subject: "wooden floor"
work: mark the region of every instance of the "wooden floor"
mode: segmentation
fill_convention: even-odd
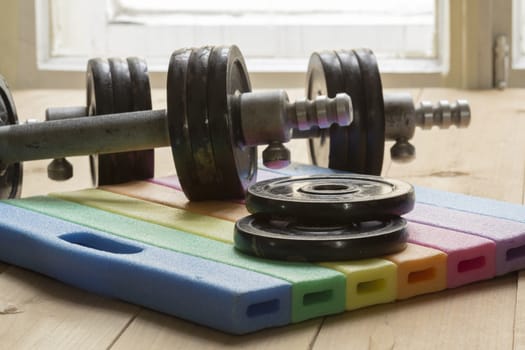
[[[175,318],[122,302],[99,297],[62,284],[40,275],[0,263],[0,349],[26,348],[51,349],[67,348],[162,349],[213,349],[224,348],[281,349],[525,349],[525,274],[510,274],[493,280],[391,304],[382,305],[244,336],[230,336]],[[445,99],[466,98],[471,102],[473,116],[470,129],[418,131],[413,141],[417,149],[417,159],[409,164],[398,164],[385,160],[383,175],[404,179],[416,184],[519,203],[524,202],[525,162],[525,90],[485,91],[458,91],[447,89],[425,89],[411,91],[416,99]],[[76,178],[64,183],[55,183],[48,180],[45,173],[48,161],[26,162],[23,196],[90,187],[87,157],[73,158]],[[84,103],[83,91],[15,91],[14,95],[21,119],[42,118],[46,106]],[[157,151],[157,176],[166,175],[174,172],[169,148]],[[308,161],[305,143],[293,142],[292,155],[294,161]],[[165,99],[162,91],[154,91],[154,105],[164,109]]]

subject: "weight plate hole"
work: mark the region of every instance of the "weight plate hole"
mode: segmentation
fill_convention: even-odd
[[[299,191],[310,194],[319,195],[341,195],[360,191],[358,187],[353,185],[331,182],[327,182],[325,183],[313,183],[307,184],[301,187]]]

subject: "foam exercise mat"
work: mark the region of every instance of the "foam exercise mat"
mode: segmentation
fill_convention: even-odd
[[[264,259],[241,253],[234,248],[233,242],[235,221],[249,214],[242,201],[225,201],[191,202],[184,196],[176,176],[167,177],[84,190],[2,201],[0,209],[4,214],[0,224],[0,261],[29,269],[91,292],[123,300],[229,333],[242,334],[298,322],[457,287],[522,269],[525,265],[525,207],[513,204],[419,187],[415,187],[416,203],[414,210],[402,216],[408,221],[408,247],[397,253],[363,260],[319,262],[294,262]],[[260,179],[270,179],[282,176],[337,173],[328,169],[295,164],[281,171],[260,170]]]

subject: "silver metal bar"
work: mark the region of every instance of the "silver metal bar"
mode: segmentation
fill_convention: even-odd
[[[143,111],[102,116],[68,119],[30,124],[0,126],[0,166],[22,161],[44,159],[93,154],[112,153],[153,148],[171,145],[170,141],[165,110],[158,110],[154,111]]]
[[[67,119],[84,117],[88,116],[88,108],[85,106],[76,106],[74,107],[57,107],[47,108],[45,113],[46,121],[49,121]]]

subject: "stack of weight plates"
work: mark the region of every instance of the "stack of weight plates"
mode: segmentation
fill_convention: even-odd
[[[361,259],[391,254],[404,249],[407,241],[406,222],[400,216],[412,210],[415,199],[413,187],[409,184],[398,180],[387,179],[376,176],[340,174],[342,175],[327,175],[288,177],[259,182],[249,188],[246,199],[247,208],[253,214],[238,221],[235,228],[235,247],[245,253],[265,258],[295,261],[328,261]]]

